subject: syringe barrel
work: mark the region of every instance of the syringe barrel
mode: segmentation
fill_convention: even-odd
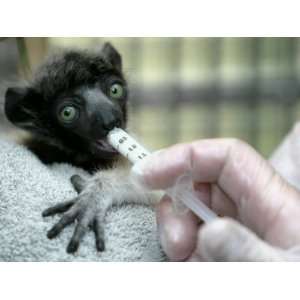
[[[217,216],[210,208],[209,208],[196,196],[194,192],[190,191],[191,190],[187,187],[182,187],[179,189],[175,186],[176,187],[166,190],[166,194],[171,197],[171,198],[175,203],[180,201],[196,215],[206,223],[211,221],[218,217]]]
[[[110,131],[107,137],[110,144],[113,147],[121,154],[125,157],[132,163],[134,164],[139,161],[142,160],[149,155],[151,153],[147,150],[125,131],[119,128],[115,128],[111,131]]]
[[[216,218],[217,216],[214,212],[207,207],[195,194],[192,183],[192,178],[188,174],[184,174],[178,178],[174,186],[166,191],[167,195],[169,195],[172,199],[174,201],[178,203],[181,201],[200,218],[204,221],[208,222]],[[119,128],[116,128],[109,132],[107,138],[109,143],[120,153],[130,161],[134,164],[142,160],[151,153],[148,151],[131,136],[123,130]]]

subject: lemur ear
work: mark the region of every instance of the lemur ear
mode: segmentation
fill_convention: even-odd
[[[122,67],[122,61],[121,56],[115,48],[109,43],[105,43],[103,47],[101,52],[105,59],[113,65],[117,70],[121,71]]]
[[[21,87],[16,87],[14,88],[8,88],[5,95],[5,100],[4,109],[7,119],[16,125],[26,128],[32,127],[34,120],[34,111],[38,109],[37,93],[31,88]]]

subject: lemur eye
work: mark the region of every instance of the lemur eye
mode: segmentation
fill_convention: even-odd
[[[120,84],[116,83],[111,85],[109,93],[111,95],[109,96],[115,99],[121,99],[124,94],[124,87]]]
[[[66,106],[62,108],[59,114],[60,119],[64,122],[66,123],[70,123],[74,121],[77,117],[78,116],[78,112],[76,108],[73,106]]]

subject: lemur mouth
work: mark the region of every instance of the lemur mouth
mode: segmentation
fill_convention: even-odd
[[[113,148],[108,142],[106,139],[98,139],[94,144],[96,149],[103,158],[110,158],[118,154],[118,151]]]

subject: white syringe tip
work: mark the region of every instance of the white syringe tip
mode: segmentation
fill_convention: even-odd
[[[112,147],[113,147],[120,153],[134,164],[139,161],[143,159],[150,154],[148,150],[147,150],[141,145],[132,137],[126,132],[122,129],[118,128],[115,128],[111,131],[110,131],[107,137],[108,141]]]

